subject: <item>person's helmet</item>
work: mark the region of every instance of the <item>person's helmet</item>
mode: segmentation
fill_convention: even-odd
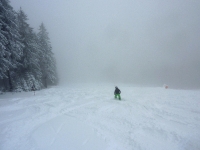
[[[115,88],[118,88],[116,85]]]

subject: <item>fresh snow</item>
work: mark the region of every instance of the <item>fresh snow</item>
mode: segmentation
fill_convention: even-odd
[[[122,92],[121,96],[122,100],[114,100],[114,86],[106,85],[91,86],[85,85],[72,85],[65,87],[54,87],[36,92],[35,96],[33,92],[11,93],[6,93],[0,96],[0,149],[3,150],[91,150],[179,150],[200,150],[200,90],[184,90],[166,89],[159,87],[155,88],[145,87],[137,87],[126,85],[118,86]]]

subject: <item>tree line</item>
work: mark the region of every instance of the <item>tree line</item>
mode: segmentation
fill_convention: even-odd
[[[38,90],[47,87],[47,85],[52,85],[57,83],[58,79],[56,69],[56,62],[52,50],[51,43],[49,38],[48,33],[43,23],[39,27],[38,33],[35,33],[33,29],[27,22],[28,18],[21,8],[16,12],[10,4],[9,0],[0,0],[0,92],[9,91],[29,91],[34,88]]]

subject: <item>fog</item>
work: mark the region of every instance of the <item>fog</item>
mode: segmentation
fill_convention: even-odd
[[[57,65],[60,78],[60,83],[82,82],[101,83],[111,83],[117,85],[123,83],[152,86],[161,86],[166,83],[172,88],[200,88],[200,8],[200,1],[196,0],[170,0],[166,1],[156,0],[86,0],[25,0],[10,0],[15,10],[19,10],[20,5],[28,16],[30,25],[37,31],[42,21],[47,28],[55,56],[57,61]]]

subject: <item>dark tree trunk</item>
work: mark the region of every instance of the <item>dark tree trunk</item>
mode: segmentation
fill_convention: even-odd
[[[47,89],[47,81],[45,77],[45,86]]]
[[[46,89],[47,87],[47,76],[45,76],[44,79],[44,85]]]
[[[9,69],[7,72],[8,76],[9,89],[10,93],[11,92],[13,91],[13,87],[10,74],[10,73]]]

